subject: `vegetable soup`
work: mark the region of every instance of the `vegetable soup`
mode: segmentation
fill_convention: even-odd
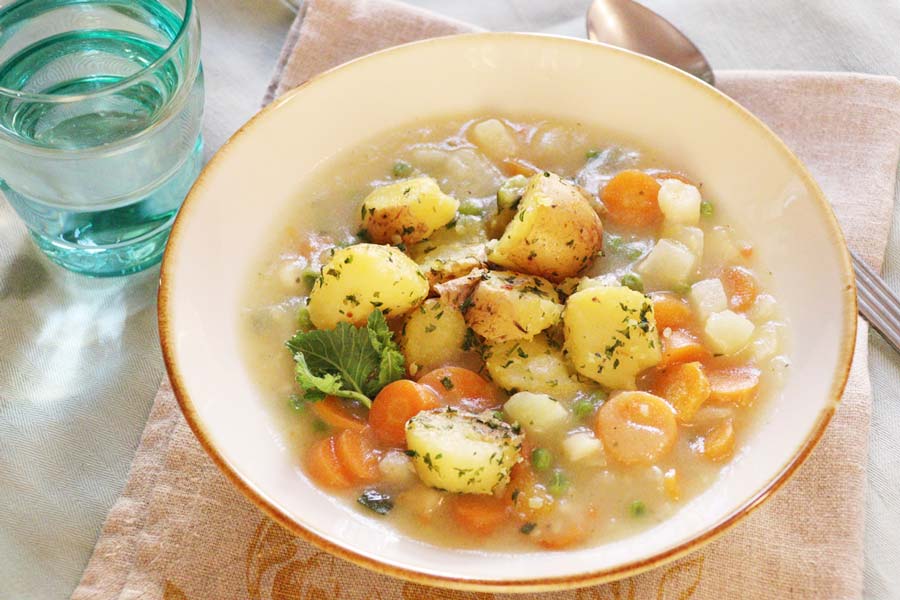
[[[719,215],[696,175],[668,169],[651,154],[578,123],[477,118],[397,130],[329,160],[297,192],[297,205],[272,230],[272,242],[249,279],[241,316],[247,362],[305,476],[352,509],[392,524],[405,534],[435,544],[482,549],[564,548],[622,538],[661,521],[711,484],[742,450],[742,442],[767,400],[777,395],[785,371],[787,330],[752,247]]]

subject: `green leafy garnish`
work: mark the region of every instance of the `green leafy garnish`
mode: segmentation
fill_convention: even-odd
[[[367,407],[371,407],[371,400],[385,385],[402,377],[404,372],[404,359],[381,312],[376,310],[369,316],[366,326],[358,328],[343,322],[331,330],[298,331],[286,344],[294,356],[296,381],[303,391],[305,401],[318,401],[329,395],[356,400]]]

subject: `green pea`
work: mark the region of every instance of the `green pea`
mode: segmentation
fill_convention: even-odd
[[[632,517],[637,518],[643,516],[647,512],[647,508],[644,502],[639,500],[634,500],[629,506],[629,513]]]
[[[298,328],[302,330],[307,331],[313,328],[310,316],[309,311],[306,307],[301,307],[297,312],[296,323]]]
[[[308,269],[302,273],[302,280],[307,289],[311,290],[315,283],[319,279],[320,275],[319,271]]]
[[[514,208],[521,198],[523,194],[528,181],[528,178],[523,175],[516,175],[506,180],[499,188],[497,194],[497,203],[500,210]]]
[[[586,152],[585,157],[589,160],[595,158],[599,156],[601,152],[597,149],[591,149]]]
[[[714,207],[712,203],[708,201],[702,201],[700,207],[700,214],[705,217],[709,217],[713,216],[714,212]]]
[[[542,471],[546,470],[551,466],[552,460],[552,455],[546,448],[536,448],[532,451],[531,458],[533,466],[537,471]]]
[[[312,427],[314,431],[319,432],[328,432],[330,429],[326,423],[319,419],[312,420]]]
[[[614,252],[620,249],[623,243],[621,237],[612,235],[610,235],[606,238],[604,246],[609,250]]]
[[[644,249],[640,245],[634,244],[627,244],[622,250],[627,259],[632,260],[636,260],[641,257],[644,253]]]
[[[407,177],[413,173],[413,167],[407,161],[399,160],[394,163],[392,170],[392,174],[396,177]]]
[[[643,282],[640,276],[634,273],[628,273],[623,275],[620,281],[622,285],[636,291],[640,292],[644,292],[644,287]]]
[[[594,411],[594,403],[588,399],[578,399],[573,405],[573,412],[577,419],[583,419],[591,415]]]
[[[558,497],[564,495],[570,486],[570,482],[562,470],[555,470],[552,475],[550,482],[547,488],[551,494]]]
[[[673,291],[678,294],[682,296],[686,296],[690,291],[692,287],[688,284],[679,284],[673,287]]]
[[[463,215],[474,216],[481,216],[483,213],[483,208],[478,204],[470,200],[465,200],[460,203],[458,212]]]

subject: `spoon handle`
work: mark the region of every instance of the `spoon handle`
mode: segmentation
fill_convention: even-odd
[[[875,273],[855,252],[851,251],[851,255],[856,277],[859,312],[869,323],[896,351],[900,352],[900,298],[889,289],[884,280]]]

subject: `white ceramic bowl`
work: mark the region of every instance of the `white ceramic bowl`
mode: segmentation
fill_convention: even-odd
[[[410,44],[364,57],[311,80],[262,111],[222,148],[201,175],[177,218],[162,269],[159,308],[161,338],[169,374],[185,415],[203,445],[231,480],[256,504],[289,529],[337,555],[382,572],[430,584],[469,589],[516,591],[573,587],[631,575],[691,551],[738,521],[783,483],[808,454],[823,431],[842,392],[851,359],[856,322],[855,289],[847,251],[830,207],[804,167],[776,136],[750,114],[716,90],[664,64],[622,50],[573,39],[517,34],[473,34]],[[295,464],[261,400],[239,350],[238,327],[239,299],[252,265],[287,203],[299,201],[294,192],[325,159],[374,135],[416,119],[468,113],[541,115],[598,124],[656,150],[660,159],[698,177],[726,221],[740,223],[774,277],[775,290],[791,324],[794,342],[793,361],[784,391],[742,453],[718,481],[665,522],[633,537],[599,546],[551,552],[538,550],[516,556],[439,548],[401,536],[378,520],[356,515],[312,486]]]

